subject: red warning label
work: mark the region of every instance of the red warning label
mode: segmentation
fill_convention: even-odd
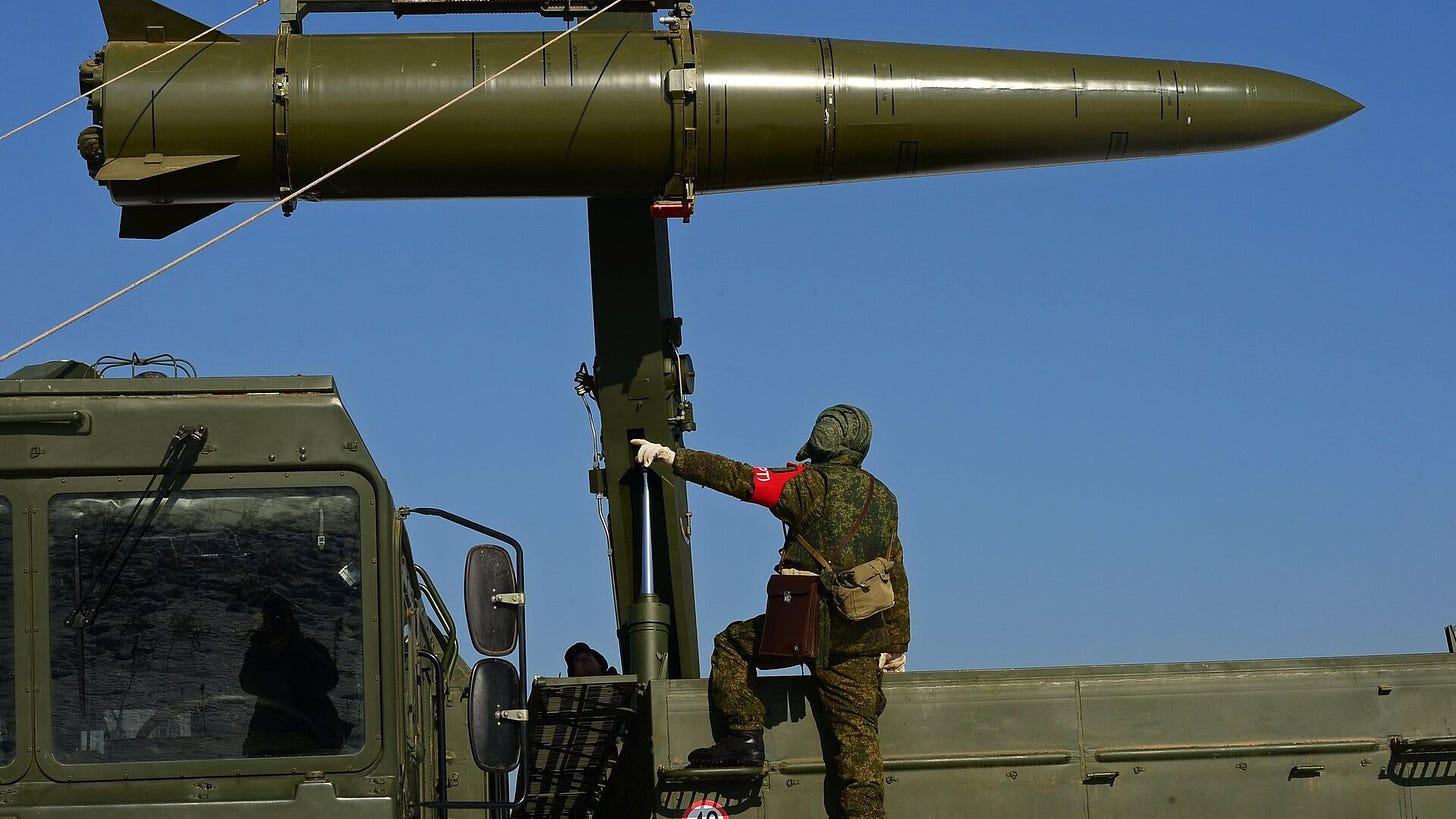
[[[727,813],[721,805],[711,800],[704,799],[691,804],[683,815],[683,819],[726,819]]]

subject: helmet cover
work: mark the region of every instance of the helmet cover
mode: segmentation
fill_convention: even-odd
[[[809,438],[796,454],[796,460],[806,460],[821,463],[837,458],[842,460],[846,458],[854,465],[859,465],[867,455],[872,437],[872,426],[868,415],[860,408],[846,404],[835,404],[819,414]]]

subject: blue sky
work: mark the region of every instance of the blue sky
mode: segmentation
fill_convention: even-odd
[[[898,493],[913,594],[912,668],[972,668],[1438,651],[1456,608],[1450,601],[1456,518],[1456,284],[1453,279],[1452,115],[1440,91],[1456,16],[1449,4],[1225,0],[1182,3],[936,3],[891,16],[884,3],[698,3],[697,25],[705,29],[1171,58],[1252,65],[1308,77],[1363,102],[1367,110],[1320,133],[1273,147],[1231,154],[727,195],[702,199],[692,224],[672,226],[676,306],[698,374],[694,446],[765,464],[791,458],[821,407],[844,400],[866,407],[877,425],[869,466]],[[559,674],[564,647],[584,638],[617,660],[604,538],[586,482],[592,440],[570,378],[593,355],[584,204],[581,200],[304,204],[292,219],[271,216],[0,369],[51,359],[169,352],[192,360],[204,375],[331,373],[401,505],[446,507],[517,535],[527,545],[533,674]],[[5,309],[0,348],[8,349],[204,241],[252,211],[239,207],[161,243],[116,240],[117,210],[86,175],[73,141],[90,116],[79,106],[0,144]],[[77,65],[106,40],[93,2],[66,0],[9,9],[0,101],[0,132],[75,94]],[[700,639],[760,608],[780,529],[763,510],[696,490],[691,494]],[[424,524],[413,529],[418,557],[454,600],[468,536]],[[354,15],[311,23],[312,31],[500,28],[508,22],[484,17],[426,20]],[[174,0],[174,8],[209,23],[233,15],[247,0]],[[273,2],[229,30],[270,33],[278,21]],[[559,28],[533,17],[512,27]]]

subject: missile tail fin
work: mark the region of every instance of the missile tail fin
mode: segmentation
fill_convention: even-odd
[[[160,43],[185,41],[208,30],[209,26],[151,0],[98,0],[110,41],[130,41]],[[233,38],[221,32],[215,32],[210,39],[215,42],[237,42]]]
[[[94,175],[95,180],[102,183],[139,181],[191,169],[240,158],[238,154],[187,156],[164,156],[160,154],[150,154],[145,157],[120,157],[106,161]]]
[[[164,238],[197,222],[227,207],[227,203],[211,204],[152,206],[123,206],[119,234],[119,238],[154,239]]]

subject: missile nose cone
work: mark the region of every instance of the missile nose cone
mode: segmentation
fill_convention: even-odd
[[[1189,125],[1196,129],[1210,128],[1202,134],[1211,142],[1227,141],[1228,147],[1250,147],[1275,143],[1299,137],[1332,125],[1363,109],[1360,103],[1328,87],[1282,72],[1242,67],[1209,65],[1207,73],[1196,71],[1197,99]]]
[[[1288,113],[1286,119],[1293,132],[1289,136],[1297,136],[1317,130],[1336,123],[1363,109],[1363,105],[1339,92],[1322,85],[1295,77],[1288,77]]]
[[[1324,90],[1334,97],[1337,101],[1334,106],[1340,110],[1337,116],[1332,122],[1336,122],[1363,110],[1365,106],[1363,104],[1332,89],[1324,88]]]

